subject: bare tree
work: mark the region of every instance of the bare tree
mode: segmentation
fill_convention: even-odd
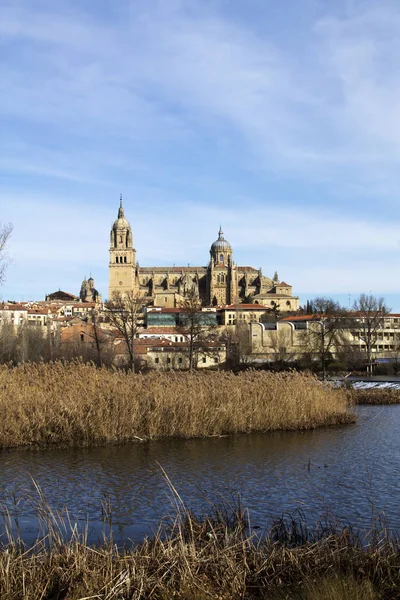
[[[111,299],[105,305],[108,312],[107,314],[111,326],[115,328],[124,341],[129,358],[129,365],[131,370],[135,372],[135,364],[134,341],[142,322],[145,299],[140,295],[132,291],[122,294],[118,292],[114,292]]]
[[[96,357],[96,362],[100,367],[106,364],[111,364],[112,360],[112,352],[110,336],[108,332],[101,328],[101,317],[97,309],[93,309],[90,314],[88,319],[90,326],[87,332],[88,337],[93,341],[93,346]]]
[[[10,322],[3,322],[0,327],[0,361],[1,363],[10,361],[15,360],[16,348],[16,337],[13,324]]]
[[[236,319],[236,322],[234,330],[229,330],[224,333],[223,339],[226,346],[227,358],[227,367],[233,369],[240,368],[251,363],[251,354],[250,331],[249,325],[247,322]]]
[[[21,362],[28,362],[26,361],[38,362],[47,358],[48,352],[48,348],[47,337],[42,327],[32,325],[25,321],[25,322],[18,326],[18,329],[16,337],[16,358]]]
[[[318,297],[311,301],[314,312],[314,316],[307,331],[307,336],[310,348],[314,352],[319,356],[324,381],[326,378],[326,372],[327,366],[332,359],[333,351],[340,347],[344,341],[344,333],[348,326],[347,312],[339,303],[330,298]]]
[[[11,223],[2,225],[0,222],[0,284],[4,283],[6,270],[9,263],[9,259],[6,252],[7,244],[12,232],[13,228]]]
[[[372,373],[372,352],[376,345],[379,333],[384,326],[384,317],[389,314],[391,309],[387,306],[383,297],[378,298],[372,295],[362,294],[356,299],[353,305],[353,310],[359,314],[354,315],[352,326],[355,326],[354,320],[356,320],[356,324],[360,339],[365,345],[368,363],[367,368],[370,373]]]
[[[212,321],[209,313],[201,311],[201,302],[196,293],[192,290],[181,303],[181,321],[178,327],[179,332],[183,334],[187,344],[189,369],[191,371],[196,368],[199,355],[215,355],[216,350],[213,344],[212,334],[215,334],[217,325]]]

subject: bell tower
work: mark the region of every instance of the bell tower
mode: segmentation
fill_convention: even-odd
[[[120,206],[118,212],[118,216],[112,227],[110,235],[110,251],[109,274],[109,299],[111,299],[113,292],[119,292],[123,294],[129,291],[135,291],[136,254],[136,250],[133,247],[133,240],[131,227],[129,223],[125,218],[121,193],[120,200]]]
[[[237,270],[232,258],[232,247],[224,237],[221,226],[218,233],[218,238],[212,245],[210,249],[210,261],[208,269],[208,298],[209,304],[231,304],[236,300],[237,292]]]

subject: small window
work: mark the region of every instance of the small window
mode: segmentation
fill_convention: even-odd
[[[124,259],[124,263],[127,263],[127,258],[125,255]]]
[[[84,334],[82,333],[81,332],[80,337],[81,342],[84,342]]]
[[[118,263],[118,255],[116,258],[116,263]]]
[[[203,357],[202,359],[202,363],[206,363],[206,357]]]
[[[154,361],[156,363],[154,364],[159,364],[159,359],[157,356]]]
[[[171,358],[169,357],[167,357],[167,363],[171,363]]]
[[[223,263],[224,262],[224,258],[223,254],[220,254],[220,262]]]
[[[178,359],[178,363],[181,364],[182,364],[183,360],[182,361],[182,357],[179,357]]]
[[[219,361],[218,357],[215,357],[214,359],[214,363],[218,363]]]

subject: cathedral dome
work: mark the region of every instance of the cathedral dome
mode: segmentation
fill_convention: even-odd
[[[212,245],[211,248],[211,252],[213,253],[221,251],[230,251],[232,250],[231,246],[228,241],[224,239],[223,233],[221,228],[220,226],[218,238]]]

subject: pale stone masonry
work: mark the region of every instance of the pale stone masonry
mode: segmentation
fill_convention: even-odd
[[[189,293],[196,293],[204,306],[221,306],[247,302],[254,304],[264,305],[270,309],[277,305],[282,312],[297,311],[299,307],[299,298],[292,295],[292,286],[278,280],[277,273],[272,279],[263,275],[262,270],[247,266],[238,266],[233,260],[233,250],[220,228],[217,240],[211,245],[208,266],[185,266],[141,267],[136,260],[136,251],[133,244],[132,229],[125,216],[121,198],[117,218],[112,227],[110,237],[109,288],[109,299],[116,292],[125,293],[129,291],[145,296],[156,306],[177,307]]]

